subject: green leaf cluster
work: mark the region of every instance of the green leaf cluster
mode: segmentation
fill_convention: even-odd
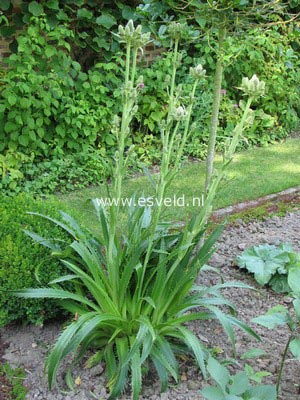
[[[194,254],[194,244],[204,233],[200,232],[193,242],[186,244],[186,237],[196,228],[192,220],[184,231],[169,230],[170,224],[157,224],[147,266],[144,275],[142,266],[146,256],[153,224],[153,215],[149,208],[129,207],[128,212],[127,225],[122,230],[122,241],[116,238],[112,250],[109,245],[110,229],[107,211],[95,200],[95,207],[102,233],[100,238],[85,233],[68,214],[61,213],[62,222],[43,216],[64,230],[73,238],[69,248],[53,246],[53,242],[38,235],[28,232],[30,236],[40,243],[52,249],[55,256],[60,258],[68,273],[49,282],[48,288],[18,290],[13,293],[22,298],[57,298],[61,306],[76,315],[76,320],[65,329],[52,350],[47,360],[48,376],[50,388],[55,384],[59,365],[68,354],[74,354],[74,363],[78,362],[87,348],[93,348],[95,355],[87,362],[88,366],[105,359],[112,399],[117,397],[124,389],[130,375],[133,397],[137,398],[141,389],[143,365],[152,361],[160,378],[162,391],[166,389],[170,375],[178,382],[179,376],[176,354],[191,353],[196,360],[204,376],[206,376],[205,364],[208,352],[204,345],[183,324],[188,321],[218,319],[234,344],[233,324],[238,327],[257,337],[253,331],[233,316],[222,311],[219,306],[227,306],[233,311],[235,307],[221,295],[220,290],[227,287],[246,287],[245,285],[233,282],[210,287],[194,286],[194,280],[202,266],[209,258],[213,250],[213,245],[220,232],[220,228],[209,237],[202,248]],[[67,291],[60,285],[68,281],[74,289]],[[113,263],[109,260],[111,250]]]
[[[93,185],[97,185],[110,175],[110,166],[108,162],[105,148],[95,149],[90,147],[81,152],[73,154],[53,155],[51,159],[40,161],[24,154],[8,151],[4,156],[0,155],[0,172],[2,172],[2,179],[0,186],[3,194],[13,196],[18,193],[39,194],[52,194],[56,192],[63,193]]]
[[[125,20],[138,18],[135,12],[135,5],[128,1],[105,1],[100,5],[94,1],[85,2],[80,0],[68,0],[67,2],[59,0],[41,1],[22,1],[21,6],[16,6],[12,0],[1,2],[0,7],[3,11],[6,18],[10,21],[8,26],[3,24],[0,28],[1,36],[8,37],[14,36],[16,32],[27,28],[32,17],[40,17],[44,16],[49,24],[53,27],[64,25],[76,33],[69,41],[71,45],[74,59],[78,62],[87,70],[95,64],[95,60],[111,60],[116,52],[119,51],[119,44],[116,39],[111,36],[110,30]]]
[[[227,368],[214,358],[210,357],[209,359],[207,368],[211,378],[216,382],[217,386],[207,386],[200,392],[206,400],[276,400],[277,397],[275,385],[257,385],[253,386],[250,381],[246,370],[238,373],[232,377]]]
[[[290,292],[294,286],[292,281],[299,281],[297,277],[300,270],[300,255],[294,251],[292,246],[287,244],[282,244],[278,246],[266,244],[261,244],[263,245],[254,246],[247,249],[239,256],[237,258],[237,263],[240,268],[245,268],[251,273],[253,273],[256,280],[260,285],[268,284],[278,293]]]
[[[19,299],[11,295],[9,291],[23,288],[25,284],[26,286],[37,287],[59,276],[63,271],[62,266],[54,259],[50,258],[50,253],[33,244],[29,238],[22,231],[22,229],[33,229],[41,235],[52,232],[53,236],[60,240],[67,240],[66,234],[65,236],[56,228],[47,223],[40,221],[25,213],[33,209],[55,216],[56,212],[57,203],[53,201],[37,200],[28,195],[19,195],[12,197],[7,197],[2,194],[0,198],[0,288],[1,295],[0,298],[0,326],[3,326],[12,321],[20,320],[26,323],[28,322],[41,324],[46,320],[61,314],[61,311],[54,302],[42,300],[36,301]],[[38,277],[39,281],[35,278]]]
[[[53,155],[56,148],[60,149],[61,154],[68,152],[79,152],[85,150],[90,146],[105,140],[103,133],[109,132],[113,113],[118,109],[117,92],[112,89],[119,84],[118,74],[122,64],[120,60],[120,67],[113,63],[103,65],[104,75],[101,71],[101,65],[97,64],[96,68],[84,74],[79,63],[72,60],[68,41],[74,34],[62,25],[53,28],[41,17],[32,19],[27,31],[22,33],[18,37],[18,52],[10,56],[7,61],[8,65],[7,73],[2,76],[2,90],[0,100],[0,116],[1,124],[0,135],[1,141],[0,152],[8,149],[25,153],[30,153],[41,158]]]

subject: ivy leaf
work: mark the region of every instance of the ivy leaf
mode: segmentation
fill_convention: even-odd
[[[230,394],[238,396],[239,395],[241,395],[248,389],[249,385],[249,380],[247,375],[244,371],[237,374],[232,378],[232,382],[230,386],[229,387]]]
[[[93,13],[87,9],[85,8],[80,8],[82,9],[78,9],[77,13],[77,17],[80,19],[85,19],[83,18],[90,19],[93,17]]]
[[[224,400],[224,394],[221,389],[217,387],[213,387],[207,386],[202,389],[200,393],[201,393],[203,397],[207,400]]]
[[[29,11],[32,15],[37,17],[41,15],[44,11],[43,6],[35,1],[33,1],[29,4],[28,9]]]
[[[104,48],[105,50],[109,50],[110,46],[110,43],[104,39],[102,38],[97,37],[93,39],[93,42],[95,42],[99,48]]]
[[[105,13],[104,13],[96,19],[96,23],[108,29],[109,29],[118,22],[116,20],[111,14]]]
[[[13,95],[9,95],[7,101],[8,99],[8,103],[12,106],[16,104],[17,100],[17,98]]]
[[[18,137],[18,141],[21,145],[26,146],[28,145],[29,141],[29,137],[24,135],[22,135]]]

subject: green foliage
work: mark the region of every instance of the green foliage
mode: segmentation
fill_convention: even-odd
[[[164,55],[156,59],[150,67],[141,69],[141,74],[143,75],[145,86],[139,100],[139,109],[136,117],[138,130],[149,134],[155,136],[159,135],[160,123],[167,113],[167,108],[168,94],[167,90],[170,80],[169,70],[172,64],[172,54],[167,52]],[[205,157],[211,101],[211,94],[207,91],[203,91],[203,85],[196,89],[196,96],[192,118],[193,122],[197,128],[188,138],[185,148],[185,154],[191,156],[203,159]],[[190,57],[184,49],[180,54],[180,61],[178,61],[177,79],[177,83],[183,86],[185,90],[179,93],[180,101],[187,105],[189,101],[189,94],[192,89],[192,81],[189,75],[189,67],[199,64],[200,60],[198,57]],[[156,154],[159,147],[148,141],[149,152]],[[224,141],[221,137],[220,141],[223,142],[222,151],[224,148]],[[133,138],[136,143],[136,133]],[[140,149],[141,154],[145,153]],[[155,158],[151,159],[155,162]]]
[[[65,25],[76,34],[68,40],[70,42],[74,58],[86,71],[95,64],[95,60],[103,59],[110,60],[119,49],[119,43],[110,33],[111,29],[116,27],[121,22],[138,17],[135,13],[135,4],[130,1],[103,1],[100,6],[99,3],[91,1],[87,2],[75,0],[61,1],[63,0],[54,0],[48,1],[44,0],[38,1],[23,0],[20,7],[15,7],[12,0],[7,0],[5,6],[2,1],[0,5],[5,15],[10,21],[10,26],[3,26],[0,31],[3,36],[9,37],[15,34],[15,32],[22,29],[26,29],[32,16],[37,17],[45,16],[49,24],[53,27]]]
[[[7,399],[20,400],[24,400],[28,389],[23,386],[23,381],[25,378],[25,371],[20,368],[13,368],[7,363],[3,364],[0,364],[0,376],[4,377],[7,382],[9,386],[7,387],[1,385],[1,393],[4,397],[2,398]]]
[[[53,28],[42,18],[33,18],[27,30],[18,36],[18,52],[10,56],[7,61],[9,70],[2,78],[3,87],[0,102],[0,111],[1,127],[0,134],[1,142],[0,151],[7,149],[42,157],[54,155],[57,148],[61,155],[65,152],[86,150],[89,146],[106,139],[101,135],[109,130],[113,113],[118,108],[112,86],[116,86],[119,81],[117,77],[120,67],[113,63],[103,64],[97,64],[97,69],[91,70],[87,73],[83,73],[79,64],[71,59],[70,52],[70,46],[67,40],[74,34],[62,25]],[[105,70],[104,75],[99,69]]]
[[[53,259],[50,259],[50,253],[32,244],[31,240],[22,231],[22,229],[35,229],[41,236],[47,232],[52,232],[54,236],[62,240],[66,237],[61,234],[59,230],[50,225],[27,214],[28,211],[36,211],[45,212],[52,216],[56,216],[56,211],[57,203],[49,201],[35,200],[29,196],[19,195],[12,198],[1,195],[0,201],[0,289],[1,293],[0,308],[0,325],[3,326],[8,323],[15,320],[21,320],[25,322],[40,323],[59,314],[57,306],[52,302],[40,300],[37,302],[19,299],[10,295],[9,291],[27,286],[38,287],[45,284],[50,279],[59,276],[63,270],[60,264]],[[38,275],[40,282],[36,281],[35,272]]]
[[[76,364],[83,354],[82,350],[92,346],[96,354],[86,363],[91,366],[105,359],[112,398],[117,396],[123,391],[131,370],[133,397],[137,398],[141,385],[142,365],[152,360],[160,378],[162,390],[166,389],[169,374],[177,381],[179,377],[178,366],[175,356],[184,352],[192,353],[205,376],[205,362],[208,353],[205,347],[183,324],[192,320],[218,319],[233,342],[233,331],[231,325],[235,325],[255,336],[253,331],[230,314],[224,313],[217,305],[225,305],[233,311],[234,307],[220,295],[220,290],[227,287],[246,287],[245,285],[233,282],[210,287],[194,286],[194,281],[199,271],[213,251],[212,247],[221,230],[212,233],[201,249],[194,252],[194,241],[187,243],[187,238],[196,229],[195,220],[191,221],[183,232],[175,230],[173,224],[159,224],[155,226],[154,242],[148,242],[153,234],[154,215],[149,208],[130,207],[128,211],[127,226],[122,229],[122,241],[114,240],[114,249],[110,247],[110,235],[109,216],[103,207],[94,201],[102,233],[101,239],[85,234],[74,220],[66,214],[62,214],[63,224],[53,221],[57,225],[63,227],[72,237],[73,241],[69,248],[53,249],[64,265],[70,273],[50,282],[47,288],[20,290],[15,291],[15,295],[26,298],[48,298],[65,299],[60,305],[80,317],[69,325],[59,338],[47,361],[49,386],[55,385],[59,364],[69,353],[81,351],[73,359]],[[67,281],[72,282],[76,290],[66,291],[59,284]],[[51,246],[51,240],[30,235],[46,246]],[[110,265],[109,254],[112,250],[114,263]],[[195,238],[196,243],[203,234],[201,230]],[[86,290],[90,293],[90,297],[85,296]],[[142,268],[147,258],[146,269]],[[173,231],[168,230],[172,226]]]
[[[299,254],[294,252],[292,246],[286,244],[282,244],[278,246],[266,244],[254,246],[244,251],[241,255],[237,257],[237,263],[240,268],[246,268],[249,272],[254,273],[254,276],[257,282],[261,285],[269,284],[273,290],[280,293],[289,292],[291,288],[288,282],[290,274],[294,274],[298,271],[300,266],[299,259]]]
[[[248,372],[249,372],[246,368],[244,372],[240,372],[235,375],[230,375],[229,370],[215,359],[211,357],[209,359],[207,368],[211,378],[216,382],[217,386],[206,386],[201,392],[205,399],[210,400],[276,400],[277,398],[276,390],[275,386],[269,385],[257,385],[253,386],[250,382]]]
[[[259,144],[263,144],[273,140],[272,135],[279,138],[286,136],[291,130],[295,130],[298,125],[300,111],[299,104],[299,67],[300,63],[299,52],[294,45],[299,39],[299,31],[292,26],[285,26],[281,25],[264,30],[258,28],[247,31],[247,35],[242,42],[238,36],[231,38],[231,42],[228,46],[228,52],[236,56],[237,60],[226,66],[225,71],[225,77],[226,87],[231,93],[234,92],[233,87],[235,79],[240,80],[242,76],[249,75],[255,73],[269,84],[265,95],[262,101],[262,108],[265,114],[270,115],[269,119],[263,119],[256,127],[255,123],[253,127],[253,132],[250,139]]]
[[[25,176],[21,170],[21,166],[23,162],[31,160],[30,158],[24,154],[9,150],[4,154],[0,154],[0,173],[2,178],[0,183],[0,187],[3,193],[7,191],[11,191],[15,192],[17,188],[19,181]]]
[[[8,154],[7,160],[5,165],[6,173],[0,184],[3,193],[10,195],[15,195],[16,193],[43,194],[51,194],[55,192],[65,193],[73,190],[87,187],[91,185],[96,185],[103,181],[110,173],[110,169],[108,159],[104,147],[97,150],[89,147],[87,150],[78,153],[61,156],[53,156],[53,158],[46,161],[34,162],[25,155],[21,153],[15,153],[11,151]],[[26,160],[21,163],[20,160]],[[10,164],[7,163],[12,160]]]

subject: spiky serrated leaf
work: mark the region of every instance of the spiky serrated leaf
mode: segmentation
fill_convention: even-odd
[[[97,311],[99,311],[99,307],[91,301],[84,297],[65,290],[59,289],[51,289],[45,288],[37,289],[31,288],[33,289],[26,289],[11,291],[12,294],[18,297],[27,298],[44,298],[65,299],[69,299],[77,301],[88,306]]]
[[[135,353],[132,358],[131,363],[131,382],[132,394],[133,400],[139,400],[139,396],[141,391],[142,383],[142,375],[141,364],[141,360],[139,352],[135,352]]]

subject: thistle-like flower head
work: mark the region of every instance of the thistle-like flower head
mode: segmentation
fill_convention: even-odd
[[[251,79],[249,81],[249,78],[245,77],[242,80],[242,84],[240,88],[244,93],[244,94],[248,96],[259,97],[264,95],[265,91],[265,83],[264,81],[260,81],[256,75],[253,75]]]
[[[179,121],[183,120],[187,115],[187,111],[186,110],[183,106],[179,106],[175,108],[172,111],[171,115],[174,120]]]
[[[124,28],[121,24],[118,28],[118,34],[114,34],[118,39],[120,43],[125,43],[135,48],[141,48],[145,46],[150,40],[150,32],[144,33],[142,31],[142,27],[143,26],[139,25],[135,28],[132,20],[129,20],[126,26]]]
[[[173,21],[174,22],[171,22],[168,28],[168,31],[171,38],[175,40],[180,40],[182,36],[183,26],[181,23]]]
[[[206,77],[206,71],[201,64],[199,64],[195,67],[190,67],[190,74],[195,80],[197,79],[201,79]]]

